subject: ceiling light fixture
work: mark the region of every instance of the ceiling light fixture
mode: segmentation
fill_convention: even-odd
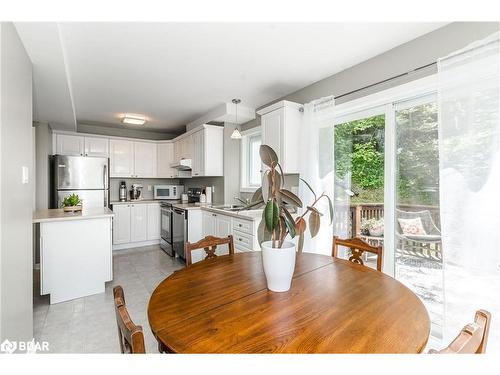
[[[241,103],[241,99],[232,99],[232,103],[236,104],[235,105],[235,121],[236,125],[238,123],[238,119],[237,114],[238,116],[237,107],[238,109],[238,104]],[[238,128],[239,127],[236,127],[230,137],[232,138],[230,139],[241,139],[242,137],[241,133]]]
[[[122,122],[123,124],[138,125],[143,125],[146,123],[146,119],[142,117],[135,115],[125,114],[123,118],[122,117]]]

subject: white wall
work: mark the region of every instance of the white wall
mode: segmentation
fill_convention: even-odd
[[[12,23],[2,22],[0,26],[0,209],[0,323],[0,342],[6,338],[13,340],[30,340],[33,335],[32,312],[32,229],[33,195],[33,178],[32,95],[32,68],[31,63]],[[21,184],[22,166],[29,167],[29,184]]]
[[[223,170],[224,176],[224,203],[229,204],[241,204],[233,199],[239,195],[240,175],[240,146],[241,140],[231,139],[231,135],[237,125],[230,123],[224,123],[224,166]]]

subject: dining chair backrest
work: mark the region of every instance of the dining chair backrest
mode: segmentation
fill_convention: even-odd
[[[342,239],[338,238],[338,236],[334,236],[332,248],[332,255],[334,258],[338,258],[338,250],[339,246],[347,247],[351,249],[351,254],[348,261],[362,265],[364,264],[362,257],[363,253],[366,252],[372,253],[377,255],[377,270],[382,271],[383,250],[382,246],[372,246],[369,244],[358,238]]]
[[[218,245],[223,245],[227,244],[229,249],[229,254],[234,254],[234,250],[233,235],[228,235],[230,236],[222,238],[211,236],[207,236],[201,240],[197,242],[193,243],[187,242],[185,243],[186,265],[188,266],[192,264],[192,250],[204,249],[206,255],[204,259],[208,259],[217,257],[216,250]]]
[[[120,285],[113,288],[115,311],[118,329],[118,333],[121,352],[125,354],[140,354],[145,353],[145,348],[144,337],[142,327],[134,324],[131,319],[126,307],[123,289]]]
[[[478,310],[475,315],[474,323],[468,324],[463,328],[457,337],[453,340],[449,346],[441,350],[430,350],[429,353],[434,354],[478,354],[485,353],[491,319],[491,314],[485,310]]]

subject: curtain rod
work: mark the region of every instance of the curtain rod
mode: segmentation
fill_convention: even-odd
[[[437,65],[437,61],[418,67],[410,71],[394,76],[372,84],[363,87],[355,90],[350,91],[334,97],[336,99],[338,99],[352,94],[361,91],[387,82],[392,80],[406,76],[421,70],[432,66]],[[466,48],[458,52],[461,53],[468,51],[473,51],[480,48],[491,45],[491,44],[498,43],[499,39],[494,39],[484,44],[478,45],[470,48]]]
[[[337,99],[356,93],[367,89],[399,78],[410,75],[411,74],[421,70],[432,66],[437,65],[437,62],[433,62],[416,68],[410,71],[388,78],[372,84],[367,85],[363,87],[347,92],[337,96],[334,96],[335,99]]]
[[[367,89],[388,82],[402,77],[407,76],[423,69],[425,69],[432,66],[437,65],[437,62],[433,62],[416,68],[410,71],[393,76],[375,83],[367,85],[363,87],[350,91],[334,97],[335,100]],[[302,106],[299,110],[301,112],[305,111],[304,110]]]

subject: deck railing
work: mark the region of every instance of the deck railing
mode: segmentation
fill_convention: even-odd
[[[380,203],[365,203],[361,204],[350,204],[350,228],[348,228],[351,236],[359,236],[361,233],[361,225],[363,219],[380,219],[384,217],[384,205]],[[401,205],[397,205],[397,209],[409,212],[415,212],[427,210],[429,211],[434,222],[437,227],[440,228],[439,206],[421,205],[399,204]],[[337,220],[338,224],[346,221],[339,217]]]

